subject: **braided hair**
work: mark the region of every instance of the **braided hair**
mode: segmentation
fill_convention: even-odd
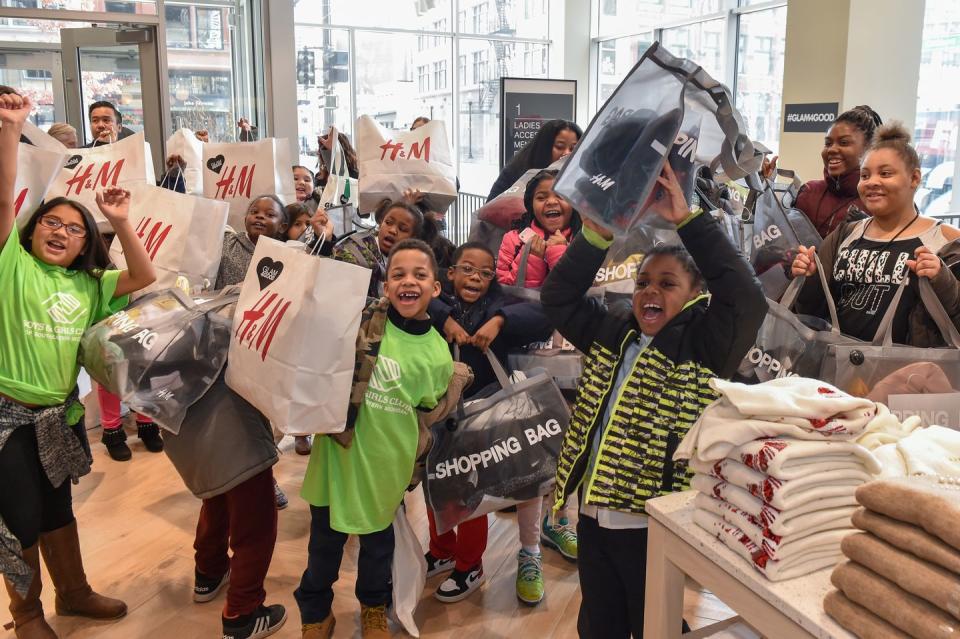
[[[877,112],[867,105],[858,105],[842,113],[836,118],[835,123],[840,122],[848,123],[863,133],[865,140],[865,146],[869,147],[878,128],[883,125],[883,121]]]

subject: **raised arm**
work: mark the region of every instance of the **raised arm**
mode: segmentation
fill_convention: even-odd
[[[156,279],[154,268],[143,245],[129,221],[130,193],[122,188],[112,187],[96,194],[96,199],[99,209],[111,224],[122,247],[128,268],[121,272],[114,294],[114,299],[141,289],[153,283]]]
[[[0,95],[0,157],[0,242],[5,241],[14,227],[16,214],[15,206],[16,196],[16,185],[19,143],[24,121],[28,116],[32,107],[29,98],[15,94]]]

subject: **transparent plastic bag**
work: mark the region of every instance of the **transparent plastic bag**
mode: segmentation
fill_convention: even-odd
[[[193,300],[177,288],[149,293],[87,330],[80,341],[79,362],[97,382],[124,402],[133,410],[149,417],[162,427],[176,434],[189,407],[204,395],[217,378],[227,361],[232,319],[216,312],[236,302],[239,294],[226,289],[211,299]]]
[[[461,405],[451,419],[434,427],[434,443],[427,457],[427,477],[424,487],[427,503],[434,513],[438,533],[446,532],[462,522],[548,493],[555,483],[556,465],[564,435],[569,422],[569,410],[558,386],[546,373],[540,372],[520,381],[511,382],[495,356],[489,355],[500,387],[487,396]]]

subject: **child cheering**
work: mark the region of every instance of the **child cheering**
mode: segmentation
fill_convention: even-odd
[[[338,578],[344,545],[349,534],[359,535],[360,547],[355,593],[361,605],[362,635],[366,638],[389,637],[385,608],[392,596],[391,567],[394,548],[393,518],[413,475],[417,453],[422,446],[417,407],[433,408],[447,391],[453,372],[453,363],[445,341],[432,326],[427,308],[440,291],[436,262],[430,246],[419,240],[405,239],[393,246],[386,265],[385,297],[366,311],[358,339],[358,375],[362,376],[366,367],[373,366],[358,408],[351,407],[346,436],[320,437],[315,440],[301,495],[311,504],[311,528],[308,549],[308,564],[295,595],[301,613],[304,639],[326,639],[332,636],[335,621],[331,613],[334,583]],[[447,406],[456,403],[448,397]]]
[[[547,279],[541,298],[546,311],[563,335],[586,355],[579,393],[558,462],[556,503],[580,489],[581,503],[578,526],[580,583],[583,597],[578,624],[580,637],[613,639],[643,636],[647,526],[644,504],[648,499],[683,489],[690,483],[686,468],[672,462],[673,451],[702,411],[716,396],[707,383],[713,376],[729,377],[753,343],[766,312],[766,301],[752,270],[710,215],[689,211],[681,187],[668,163],[657,180],[664,193],[652,206],[667,221],[676,224],[683,246],[659,246],[647,254],[639,270],[631,311],[605,307],[601,301],[586,295],[613,239],[610,232],[585,219],[583,235],[577,237]]]
[[[96,195],[98,208],[114,229],[127,259],[128,271],[107,270],[108,252],[91,213],[84,206],[62,197],[47,201],[30,218],[19,235],[15,223],[15,208],[18,146],[23,125],[31,110],[30,99],[16,94],[0,95],[0,280],[6,289],[0,315],[0,484],[0,559],[17,637],[53,638],[57,636],[45,620],[40,598],[41,587],[40,556],[42,552],[56,590],[56,613],[108,620],[126,615],[126,604],[95,593],[85,579],[77,529],[72,507],[71,484],[90,471],[91,459],[76,388],[79,367],[77,356],[81,335],[91,325],[110,315],[111,302],[125,303],[125,296],[152,283],[156,277],[149,258],[128,219],[130,194],[121,188],[109,188]]]

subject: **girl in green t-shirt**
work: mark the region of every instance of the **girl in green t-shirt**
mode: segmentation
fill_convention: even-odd
[[[92,215],[84,206],[62,197],[49,200],[33,213],[18,236],[15,222],[24,189],[17,187],[18,153],[23,124],[31,110],[31,101],[14,93],[0,96],[0,281],[5,289],[0,307],[0,486],[0,567],[8,593],[17,637],[57,637],[45,620],[40,600],[40,555],[41,551],[56,589],[56,613],[103,619],[117,618],[127,613],[124,602],[99,595],[90,588],[83,571],[76,521],[72,512],[71,485],[90,470],[91,459],[76,392],[78,345],[84,330],[110,313],[110,303],[150,284],[155,278],[153,267],[128,218],[130,193],[120,188],[107,188],[95,196],[100,211],[113,227],[126,255],[128,271],[106,271],[109,261],[105,245]]]

